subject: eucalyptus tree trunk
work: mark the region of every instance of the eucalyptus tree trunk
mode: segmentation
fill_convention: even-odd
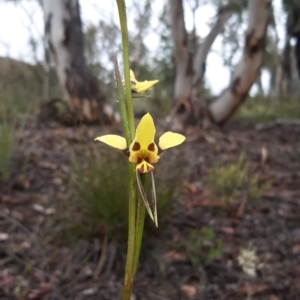
[[[175,104],[170,116],[178,115],[183,112],[182,122],[196,124],[202,121],[201,116],[215,123],[222,124],[228,120],[245,100],[252,85],[256,80],[259,73],[262,61],[266,31],[269,18],[269,0],[254,0],[248,1],[248,28],[245,35],[245,44],[242,57],[234,72],[229,87],[223,93],[208,104],[200,103],[199,96],[205,71],[207,56],[216,37],[223,31],[224,27],[232,12],[232,5],[241,5],[240,1],[228,0],[227,5],[219,9],[215,22],[210,31],[198,48],[192,54],[188,47],[188,35],[185,27],[182,0],[171,0],[172,33],[174,44],[176,71],[176,77],[174,91],[174,96]]]
[[[293,95],[297,96],[299,93],[300,65],[300,5],[299,1],[295,0],[283,0],[282,3],[287,16],[285,28],[286,29],[285,44],[281,56],[281,62],[277,78],[277,95],[279,95],[281,99],[285,99],[289,95]],[[293,47],[291,44],[291,39],[294,38],[295,44]]]
[[[290,1],[292,0],[283,0],[283,6],[287,14],[286,27],[287,34],[290,38],[294,38],[296,43],[294,48],[294,52],[296,60],[296,68],[298,73],[299,79],[300,77],[300,2],[296,0]]]
[[[220,8],[217,14],[217,18],[211,29],[209,33],[205,38],[200,46],[197,50],[195,56],[193,68],[194,68],[192,83],[192,98],[198,98],[200,90],[202,85],[205,72],[205,66],[207,57],[212,46],[214,42],[217,37],[223,30],[226,23],[229,19],[232,13],[230,9],[231,5],[238,3],[233,0],[229,0],[226,6]]]
[[[97,80],[91,74],[88,69],[84,55],[84,39],[82,29],[82,25],[78,0],[42,0],[45,23],[45,40],[49,51],[53,56],[55,61],[58,78],[63,90],[63,97],[73,111],[77,119],[81,121],[91,123],[99,121],[106,122],[113,120],[113,113],[105,102],[105,98],[98,87]]]
[[[172,35],[174,46],[174,51],[176,71],[175,79],[174,92],[173,97],[175,101],[175,105],[173,111],[175,114],[180,108],[180,106],[183,106],[188,116],[192,110],[190,100],[191,81],[192,75],[192,55],[189,51],[188,46],[188,35],[185,26],[183,4],[183,0],[171,0],[171,4],[170,8],[172,24]]]
[[[229,0],[226,6],[220,8],[217,14],[215,23],[213,25],[209,34],[204,39],[198,48],[191,51],[188,34],[185,27],[183,4],[183,0],[171,0],[172,37],[174,44],[174,48],[176,71],[173,97],[175,102],[171,115],[177,114],[183,112],[183,122],[187,121],[193,123],[198,123],[200,109],[199,100],[199,95],[201,88],[205,71],[206,60],[209,52],[216,38],[223,30],[225,24],[229,18],[231,13],[231,5],[239,2],[236,0]]]
[[[296,40],[295,51],[296,63],[299,79],[300,77],[300,30],[299,28],[299,33],[298,31],[295,35]],[[300,15],[299,18],[300,20]]]
[[[244,102],[252,85],[255,81],[259,73],[262,63],[266,32],[269,19],[269,0],[252,0],[248,2],[248,27],[245,36],[245,43],[242,56],[236,68],[228,88],[223,91],[219,97],[215,98],[213,102],[209,104],[208,109],[211,119],[216,123],[221,124],[225,123]]]
[[[280,97],[284,97],[288,95],[291,91],[292,81],[292,75],[291,54],[291,47],[290,42],[291,36],[287,33],[285,43],[281,57],[280,71],[278,81],[277,87],[278,89],[278,94]]]

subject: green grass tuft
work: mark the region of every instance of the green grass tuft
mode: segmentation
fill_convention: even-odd
[[[5,181],[9,179],[11,175],[13,166],[13,159],[16,153],[18,147],[19,137],[18,137],[21,133],[25,124],[25,119],[21,118],[15,111],[11,110],[4,106],[2,101],[0,109],[0,179]]]
[[[201,230],[197,229],[191,229],[188,234],[185,246],[185,250],[192,265],[196,269],[200,264],[204,265],[208,265],[212,263],[216,259],[221,257],[223,250],[223,244],[221,240],[216,238],[215,233],[213,229],[209,227],[202,227]]]
[[[266,184],[261,184],[258,177],[258,174],[254,174],[254,175],[250,173],[250,161],[246,157],[244,153],[242,153],[237,161],[229,164],[222,164],[218,163],[214,166],[210,168],[208,173],[207,184],[212,193],[221,198],[225,204],[233,204],[237,197],[242,195],[246,195],[248,201],[254,200],[258,198],[267,186]]]
[[[107,153],[99,153],[94,151],[92,156],[88,155],[82,157],[76,156],[73,152],[71,156],[72,172],[70,179],[70,188],[72,192],[69,201],[70,210],[65,217],[77,237],[92,235],[96,235],[101,231],[111,235],[125,232],[127,216],[128,178],[128,170],[126,160],[120,153],[114,153],[107,151]]]
[[[16,131],[16,127],[15,120],[11,123],[9,123],[7,117],[3,116],[0,116],[0,171],[0,179],[6,180],[10,177],[11,171],[12,161],[13,155],[15,151],[16,141],[15,133]]]

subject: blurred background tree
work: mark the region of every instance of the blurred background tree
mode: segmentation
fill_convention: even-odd
[[[66,0],[62,1],[42,0],[43,11],[44,10],[46,51],[54,57],[58,78],[63,91],[63,97],[75,114],[74,118],[76,118],[81,121],[92,122],[101,121],[107,123],[113,118],[105,107],[106,97],[100,89],[97,81],[88,67],[84,53],[84,39],[79,4],[78,0]],[[87,35],[92,33],[90,28]]]
[[[170,115],[171,119],[184,126],[188,123],[202,126],[209,120],[221,124],[230,119],[249,94],[252,85],[260,96],[277,99],[297,95],[299,88],[299,7],[298,1],[282,1],[281,5],[282,13],[286,16],[285,29],[279,26],[270,1],[240,1],[230,0],[218,1],[176,0],[159,2],[145,1],[128,1],[129,29],[132,66],[138,79],[157,78],[162,82],[154,88],[154,98],[151,102],[146,99],[136,102],[137,113],[152,110],[161,116]],[[115,109],[115,86],[112,68],[113,51],[120,49],[119,30],[112,3],[110,9],[95,2],[93,8],[98,20],[82,24],[80,5],[87,5],[76,0],[54,1],[23,1],[4,1],[14,3],[16,9],[21,7],[27,17],[34,25],[28,32],[28,44],[32,53],[31,63],[37,66],[39,81],[42,85],[40,98],[48,100],[62,98],[75,113],[77,119],[89,122],[101,121],[112,122],[116,118]],[[42,37],[35,36],[33,28],[41,26],[29,9],[35,2],[44,8],[45,25],[45,56],[41,55]],[[227,69],[230,76],[227,89],[218,96],[211,96],[216,86],[226,86],[226,78],[220,77],[216,64],[208,64],[210,55],[219,56],[221,70]],[[245,65],[246,60],[255,58],[249,55],[247,40],[252,40],[249,35],[253,30],[258,33],[256,25],[261,25],[259,37],[255,35],[257,43],[257,61]],[[207,19],[206,34],[199,33],[199,23]],[[203,13],[208,7],[215,15],[208,19]],[[54,65],[62,92],[58,92],[54,74]],[[9,51],[3,38],[1,49]],[[252,71],[249,66],[256,66]]]

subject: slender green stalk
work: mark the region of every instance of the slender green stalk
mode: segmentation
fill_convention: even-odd
[[[124,284],[123,293],[123,300],[130,300],[130,296],[132,291],[134,278],[134,267],[136,254],[135,250],[136,228],[136,202],[135,179],[135,168],[133,164],[129,164],[129,197],[128,214],[129,218],[128,223],[128,243],[126,263],[125,272]]]
[[[128,214],[129,218],[128,224],[128,244],[125,274],[123,293],[122,300],[130,300],[133,286],[134,277],[139,256],[142,238],[145,211],[141,198],[139,201],[138,212],[136,212],[136,197],[135,170],[134,165],[129,164],[129,210]],[[124,103],[120,103],[121,115],[123,119],[122,122],[124,129],[127,142],[129,146],[133,140],[135,135],[134,114],[132,100],[132,96],[130,78],[129,51],[128,44],[128,36],[126,12],[125,0],[117,0],[117,1],[122,37],[122,46],[124,69],[125,91],[125,96]],[[121,88],[118,88],[119,99],[122,93],[123,95]],[[119,69],[115,63],[115,70]],[[126,114],[124,111],[126,106]],[[120,79],[116,81],[120,81]]]
[[[137,268],[141,246],[144,227],[145,211],[145,207],[141,195],[139,196],[137,210],[136,207],[136,197],[135,170],[134,166],[130,163],[129,172],[129,207],[128,246],[126,264],[124,286],[122,300],[129,300],[132,292],[134,278]],[[123,87],[118,83],[118,93],[120,101],[125,101],[120,104],[121,116],[127,142],[128,146],[133,140],[135,135],[134,114],[132,100],[132,95],[130,77],[128,38],[127,22],[125,0],[117,0],[117,2],[122,36],[122,46],[124,69],[125,91],[125,100],[124,98]],[[116,56],[115,59],[115,67],[117,82],[121,81],[119,74],[118,66]],[[145,186],[145,175],[141,175],[142,186]]]
[[[120,24],[121,28],[122,40],[122,47],[123,57],[124,69],[125,91],[127,108],[128,118],[128,124],[131,138],[131,142],[134,138],[135,133],[134,118],[134,114],[132,100],[132,96],[130,78],[130,72],[129,74],[130,69],[129,58],[128,35],[127,24],[126,9],[125,0],[117,0]]]

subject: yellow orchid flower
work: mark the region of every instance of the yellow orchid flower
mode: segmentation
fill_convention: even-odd
[[[130,75],[131,89],[133,93],[144,93],[150,88],[154,85],[160,81],[158,80],[147,81],[140,82],[136,79],[133,71],[131,69],[130,71]]]
[[[157,226],[157,218],[156,199],[155,186],[153,172],[154,168],[152,164],[157,163],[160,157],[159,154],[166,149],[179,145],[184,142],[186,136],[168,131],[159,138],[158,147],[154,141],[156,130],[153,119],[149,113],[146,113],[142,118],[136,129],[136,134],[132,143],[128,146],[125,138],[117,135],[106,135],[98,137],[94,140],[100,141],[110,146],[121,150],[128,156],[130,162],[136,164],[136,176],[139,189],[147,210],[151,218]],[[142,173],[149,173],[151,177],[152,186],[152,190],[153,214],[151,209],[141,182],[140,175]]]

